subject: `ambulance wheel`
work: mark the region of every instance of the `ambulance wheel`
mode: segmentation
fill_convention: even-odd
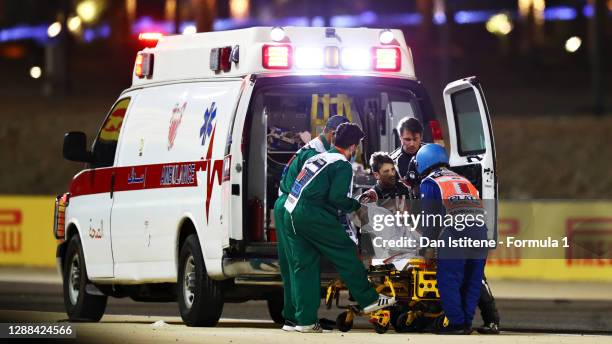
[[[198,327],[208,327],[215,326],[220,319],[223,307],[223,300],[221,290],[218,282],[209,278],[205,266],[200,245],[196,235],[192,234],[187,237],[180,251],[178,276],[177,285],[177,298],[182,319],[187,326]]]
[[[86,291],[86,287],[89,282],[81,243],[78,235],[74,235],[69,241],[65,257],[63,263],[63,289],[64,303],[69,320],[73,322],[98,322],[104,314],[107,302],[107,295],[94,295],[90,294]]]
[[[389,328],[389,324],[388,324],[384,326],[377,323],[377,324],[374,325],[375,331],[375,332],[379,334],[383,334],[387,332]]]
[[[353,326],[353,322],[352,318],[351,320],[347,322],[348,312],[347,313],[346,311],[339,314],[336,319],[336,324],[338,329],[342,332],[347,332],[351,330]]]
[[[394,329],[395,327],[396,332],[400,333],[413,332],[418,332],[423,330],[427,325],[427,320],[421,317],[417,317],[409,321],[409,316],[407,312],[399,315],[394,324]]]
[[[268,297],[267,302],[268,311],[273,321],[277,324],[284,324],[284,319],[282,313],[284,305],[284,300],[282,294],[275,294]]]

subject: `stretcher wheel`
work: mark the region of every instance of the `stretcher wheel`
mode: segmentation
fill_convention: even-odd
[[[447,325],[448,321],[444,314],[442,314],[434,319],[433,324],[434,329],[439,330],[440,330],[446,327],[444,326]],[[445,323],[446,321],[446,325]]]
[[[353,320],[351,315],[350,320],[347,321],[347,318],[349,318],[349,313],[346,311],[339,314],[336,319],[336,324],[338,329],[342,332],[347,332],[351,330],[353,326]]]
[[[403,313],[398,316],[394,325],[395,330],[399,333],[412,332],[418,332],[423,330],[427,325],[427,319],[418,316],[411,319],[409,313]]]
[[[377,323],[377,324],[374,325],[375,332],[379,334],[383,334],[387,332],[389,328],[389,324],[385,325],[384,326]]]
[[[395,306],[394,306],[390,309],[391,313],[390,321],[392,326],[396,329],[396,323],[399,316],[401,315],[403,311],[401,307],[398,307],[397,305]]]

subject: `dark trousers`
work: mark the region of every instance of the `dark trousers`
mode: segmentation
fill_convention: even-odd
[[[480,298],[478,303],[478,307],[480,310],[481,316],[485,325],[492,323],[499,325],[500,321],[500,318],[498,310],[496,306],[494,297],[488,284],[485,276],[482,280]]]

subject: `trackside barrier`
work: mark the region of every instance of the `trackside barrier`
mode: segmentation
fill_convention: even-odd
[[[568,238],[569,247],[547,248],[547,256],[555,259],[542,259],[543,256],[533,254],[534,250],[518,247],[500,246],[490,254],[486,269],[487,277],[493,279],[551,280],[566,281],[612,281],[612,201],[500,201],[498,230],[501,241],[511,236],[519,239]],[[55,197],[47,196],[0,196],[0,265],[51,267],[55,267],[55,255],[56,241],[52,233]]]

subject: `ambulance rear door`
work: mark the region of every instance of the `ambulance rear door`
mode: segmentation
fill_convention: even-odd
[[[228,217],[225,223],[230,239],[239,241],[244,239],[243,234],[243,198],[242,194],[246,191],[243,184],[243,174],[245,167],[245,159],[244,154],[246,142],[242,142],[246,139],[243,135],[247,113],[254,85],[254,79],[249,76],[245,76],[241,85],[239,99],[234,110],[233,117],[230,123],[229,134],[225,153],[222,189],[228,203],[227,207]]]
[[[477,188],[485,204],[488,233],[489,239],[497,240],[497,183],[495,147],[490,116],[482,88],[476,77],[469,77],[449,83],[444,90],[443,95],[448,124],[450,145],[449,150],[450,165],[453,170],[469,179]]]

